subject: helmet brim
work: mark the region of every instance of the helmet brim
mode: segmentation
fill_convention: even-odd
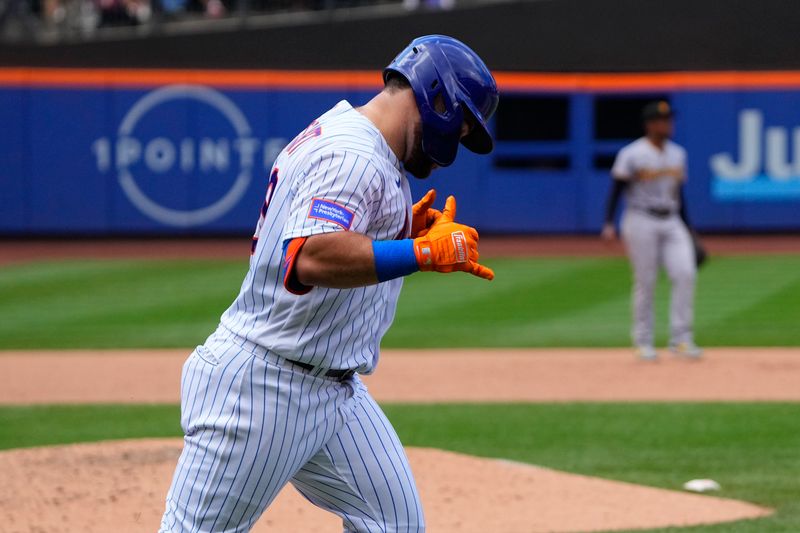
[[[478,154],[488,154],[492,152],[494,146],[494,142],[483,118],[480,114],[469,101],[462,101],[461,104],[465,106],[475,122],[473,129],[465,136],[461,140],[461,144],[469,150]]]

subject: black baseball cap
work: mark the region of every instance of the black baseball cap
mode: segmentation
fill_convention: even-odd
[[[659,100],[648,103],[642,110],[642,120],[646,122],[646,121],[663,118],[672,118],[675,114],[670,104],[665,100]]]

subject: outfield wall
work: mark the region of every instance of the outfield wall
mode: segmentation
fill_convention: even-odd
[[[248,233],[254,227],[266,187],[269,168],[275,155],[297,132],[341,98],[363,104],[380,86],[379,73],[356,71],[237,71],[0,69],[0,234],[119,234]],[[599,229],[609,183],[608,170],[616,150],[640,133],[638,115],[641,104],[654,97],[668,97],[678,111],[676,138],[689,151],[689,212],[699,229],[722,231],[800,231],[800,72],[625,74],[541,74],[500,72],[497,77],[504,98],[492,127],[499,139],[493,156],[479,157],[462,150],[456,163],[425,183],[411,182],[417,196],[429,185],[458,196],[460,219],[491,232],[593,232]]]

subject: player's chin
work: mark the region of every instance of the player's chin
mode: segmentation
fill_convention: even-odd
[[[433,169],[429,168],[424,170],[413,170],[406,168],[407,172],[416,178],[421,180],[426,179],[429,177]]]
[[[439,167],[427,157],[412,158],[404,164],[405,170],[414,177],[418,179],[424,179],[428,178],[434,169]]]

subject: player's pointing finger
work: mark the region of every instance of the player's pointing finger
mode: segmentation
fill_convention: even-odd
[[[428,209],[432,206],[436,198],[436,193],[435,189],[430,189],[413,207],[413,214],[419,214],[426,213]]]
[[[456,214],[456,201],[455,197],[451,195],[452,196],[448,196],[443,212],[443,219],[446,221],[454,221]]]

